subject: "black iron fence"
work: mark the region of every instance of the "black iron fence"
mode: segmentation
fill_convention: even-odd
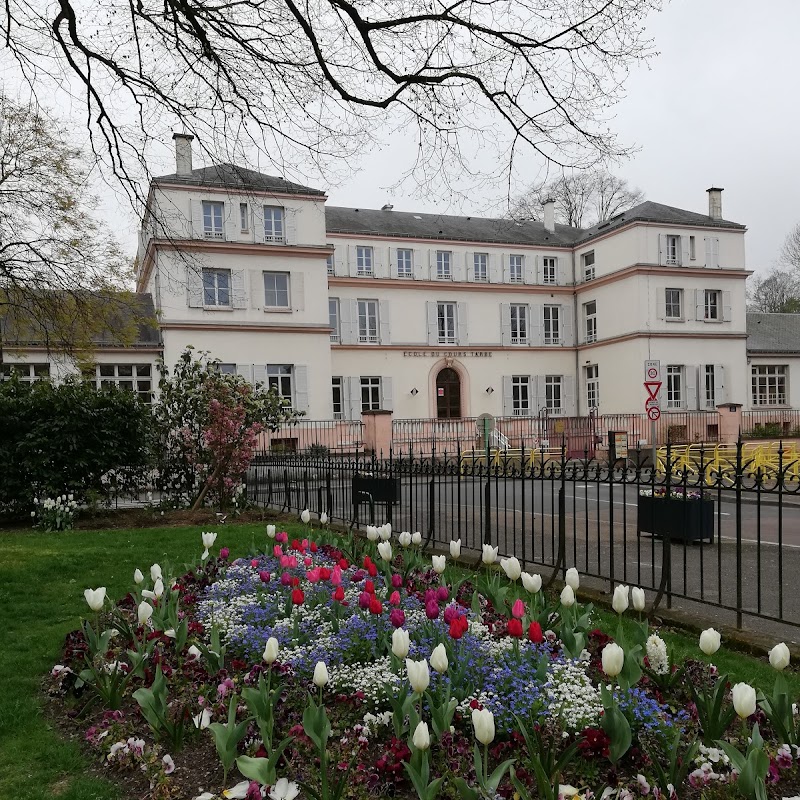
[[[645,465],[645,454],[634,451],[614,462],[567,456],[566,446],[553,453],[521,445],[510,454],[490,455],[458,446],[450,453],[425,457],[410,453],[385,459],[264,453],[256,459],[247,476],[248,501],[294,514],[307,507],[315,516],[325,511],[334,523],[358,527],[390,521],[396,531],[421,531],[426,545],[443,545],[460,538],[465,549],[478,553],[485,542],[498,547],[501,555],[515,555],[531,568],[547,570],[555,577],[572,565],[610,591],[616,583],[634,584],[648,589],[654,605],[703,604],[703,615],[741,625],[751,617],[800,627],[800,595],[792,584],[800,569],[800,459],[794,449],[778,446],[768,458],[755,459],[741,442],[722,460],[714,447],[701,448],[690,461],[668,446],[657,470]]]

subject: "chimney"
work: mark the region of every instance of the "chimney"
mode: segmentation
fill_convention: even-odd
[[[549,198],[542,201],[544,213],[544,218],[543,222],[545,229],[551,233],[555,231],[555,199]]]
[[[190,176],[192,172],[192,142],[195,136],[184,133],[173,133],[173,139],[175,143],[176,173],[179,176]]]
[[[713,220],[722,220],[722,201],[721,196],[724,189],[713,187],[707,190],[709,207],[708,216]]]

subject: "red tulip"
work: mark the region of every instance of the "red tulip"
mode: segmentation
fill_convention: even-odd
[[[364,586],[364,591],[370,594],[375,594],[375,589],[374,582],[371,580],[366,580]]]
[[[292,592],[291,597],[293,605],[299,605],[303,604],[304,600],[304,593],[300,588],[295,588]]]
[[[320,579],[327,582],[331,577],[331,570],[326,567],[320,567]]]
[[[376,577],[378,573],[377,567],[374,563],[370,563],[367,568],[368,572],[371,577]]]
[[[383,609],[382,603],[380,601],[375,595],[372,595],[369,606],[369,610],[371,614],[378,615],[382,613]]]
[[[531,642],[538,644],[544,641],[544,638],[541,626],[536,620],[530,623],[528,630],[528,637]]]
[[[310,547],[310,549],[312,553],[316,553],[318,550],[318,546],[316,542],[311,542]]]
[[[457,640],[461,638],[465,632],[460,622],[460,618],[456,617],[451,620],[449,628],[449,633],[450,637]]]
[[[521,638],[523,634],[523,630],[521,620],[514,618],[508,620],[508,635],[517,638]]]
[[[333,593],[332,596],[335,601],[340,602],[344,600],[345,595],[344,590],[342,586],[338,586]]]

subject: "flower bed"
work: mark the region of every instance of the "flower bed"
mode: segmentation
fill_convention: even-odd
[[[109,770],[118,772],[134,796],[160,798],[365,798],[369,796],[421,798],[607,798],[712,796],[784,796],[797,783],[798,731],[786,683],[778,671],[773,695],[764,698],[744,683],[733,687],[701,661],[673,665],[663,640],[647,626],[643,590],[617,586],[612,603],[621,620],[614,630],[597,630],[592,608],[575,601],[580,577],[573,568],[559,597],[547,597],[538,576],[525,573],[516,558],[497,560],[496,548],[484,547],[482,569],[475,574],[459,568],[460,542],[451,543],[451,556],[426,556],[411,533],[393,537],[390,527],[368,529],[366,541],[318,529],[297,540],[269,525],[260,551],[229,564],[225,547],[213,558],[216,534],[204,532],[197,565],[176,578],[157,565],[135,574],[132,592],[112,607],[103,589],[87,590],[88,618],[67,640],[62,663],[54,668],[48,685],[60,712],[83,720],[85,738]],[[710,629],[701,636],[700,649],[711,655],[720,647],[720,636]],[[788,665],[788,649],[778,644],[769,657],[779,671]]]

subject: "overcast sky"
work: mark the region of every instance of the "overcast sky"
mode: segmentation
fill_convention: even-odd
[[[643,190],[650,200],[707,214],[707,187],[723,186],[723,217],[747,225],[747,266],[751,269],[769,269],[787,232],[800,220],[800,109],[797,102],[800,59],[797,37],[800,32],[800,0],[672,0],[660,14],[653,14],[647,28],[660,54],[647,66],[635,70],[627,84],[627,99],[618,106],[615,127],[624,142],[638,145],[639,153],[612,170]],[[329,189],[329,204],[378,208],[389,199],[398,210],[445,211],[446,203],[392,195],[385,189],[396,181],[414,150],[407,144],[390,145],[364,159],[361,170],[347,184]]]
[[[773,265],[784,237],[800,219],[800,111],[798,103],[800,0],[673,0],[649,20],[648,31],[659,54],[646,66],[635,68],[627,84],[627,97],[617,108],[616,118],[612,123],[624,143],[638,146],[638,153],[612,170],[645,192],[647,199],[707,214],[707,187],[723,186],[723,217],[747,225],[747,268],[765,271]],[[473,207],[448,203],[448,198],[418,198],[389,191],[412,161],[416,147],[410,140],[387,140],[385,146],[365,156],[348,182],[326,187],[330,204],[376,209],[391,200],[395,209],[450,213],[480,213],[493,204],[500,208],[505,198],[480,198]],[[117,221],[122,212],[130,223],[117,229],[133,253],[136,223],[128,208],[109,199],[104,205]],[[531,164],[532,181],[539,175],[540,165]]]

